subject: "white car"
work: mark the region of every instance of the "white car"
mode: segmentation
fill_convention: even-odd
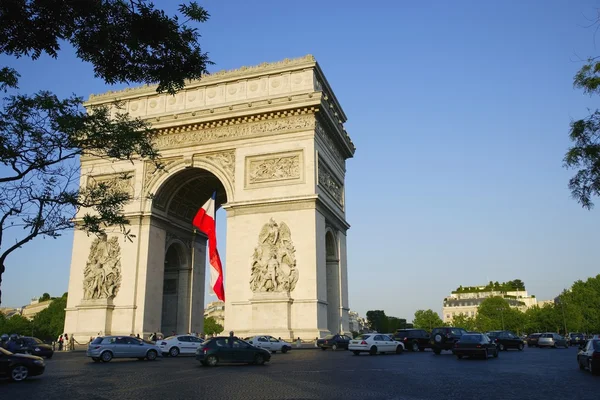
[[[178,335],[174,336],[171,336],[161,340],[157,340],[156,344],[164,355],[168,355],[172,357],[176,357],[180,354],[195,354],[198,347],[200,347],[204,341],[203,339],[190,335]]]
[[[348,349],[354,353],[354,355],[358,355],[362,352],[367,352],[372,355],[387,353],[392,353],[401,354],[405,348],[403,343],[395,341],[395,340],[387,335],[375,333],[363,334],[354,339],[349,342]]]
[[[292,348],[290,343],[284,341],[268,335],[264,335],[260,336],[256,336],[244,339],[245,341],[255,346],[271,351],[272,353],[276,353],[278,351],[285,353]]]

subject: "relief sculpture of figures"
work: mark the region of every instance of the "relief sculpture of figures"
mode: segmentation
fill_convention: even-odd
[[[107,240],[106,234],[101,234],[91,245],[90,252],[86,267],[84,271],[84,279],[83,283],[84,291],[84,299],[88,300],[93,299],[110,299],[115,297],[119,289],[121,280],[120,249],[117,236]]]
[[[298,280],[298,272],[296,265],[295,250],[291,238],[291,233],[289,228],[283,221],[279,224],[272,219],[268,223],[263,226],[259,235],[258,245],[255,249],[252,259],[252,265],[250,287],[253,292],[289,292],[293,291]]]

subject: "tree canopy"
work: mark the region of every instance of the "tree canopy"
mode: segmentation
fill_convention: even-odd
[[[11,92],[0,108],[0,165],[4,166],[0,175],[0,285],[9,255],[38,236],[59,237],[64,230],[76,227],[92,234],[99,234],[109,226],[119,227],[126,239],[133,236],[127,228],[129,222],[123,214],[123,207],[132,197],[119,186],[119,179],[129,179],[125,174],[111,181],[96,182],[80,187],[78,157],[85,156],[124,160],[146,159],[157,161],[159,154],[153,143],[154,133],[147,122],[129,118],[115,102],[116,115],[111,115],[107,107],[96,107],[89,115],[82,106],[82,98],[73,96],[62,100],[48,90],[29,95],[18,93],[19,72],[12,68],[0,66],[0,90]],[[179,16],[170,16],[146,0],[112,0],[79,2],[75,1],[14,0],[0,3],[0,54],[37,60],[43,53],[58,58],[63,42],[70,44],[80,59],[93,65],[95,76],[109,84],[138,82],[157,85],[157,91],[167,91],[172,94],[184,86],[185,80],[200,78],[211,63],[199,45],[199,34],[194,24],[206,21],[210,15],[195,2],[179,5]],[[86,210],[79,220],[73,218],[79,210]],[[8,230],[16,239],[7,243]]]
[[[204,333],[207,335],[217,334],[221,333],[224,329],[224,327],[216,322],[216,320],[212,317],[207,317],[209,318],[204,318]]]
[[[443,322],[439,315],[431,309],[425,310],[417,310],[414,315],[413,324],[415,328],[419,328],[424,329],[430,331],[434,328],[444,326]]]

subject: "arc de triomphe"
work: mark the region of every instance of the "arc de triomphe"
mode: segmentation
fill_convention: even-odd
[[[216,73],[190,83],[176,95],[158,94],[149,86],[91,96],[85,107],[119,102],[130,115],[148,120],[157,131],[156,143],[161,152],[162,169],[147,161],[133,163],[86,158],[81,159],[81,186],[96,183],[126,172],[128,178],[119,181],[134,199],[124,209],[136,237],[130,243],[112,231],[99,238],[75,230],[66,315],[65,331],[80,340],[101,334],[133,334],[202,332],[206,262],[206,237],[194,232],[191,223],[195,213],[217,189],[217,206],[226,209],[227,222],[225,266],[225,332],[232,330],[239,336],[266,334],[284,338],[312,338],[333,332],[348,331],[348,307],[345,204],[344,189],[346,159],[353,157],[355,148],[343,126],[346,117],[313,56],[306,57]]]

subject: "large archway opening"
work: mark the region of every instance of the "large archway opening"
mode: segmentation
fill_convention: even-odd
[[[340,332],[341,317],[340,310],[340,273],[337,241],[331,231],[327,231],[325,237],[326,259],[326,274],[327,296],[327,329],[333,334]]]
[[[209,265],[207,239],[205,235],[195,230],[192,224],[194,216],[216,190],[217,243],[223,266],[225,268],[225,255],[226,215],[221,206],[227,202],[226,190],[217,176],[206,170],[198,168],[187,168],[170,176],[160,187],[153,198],[152,214],[160,228],[165,231],[165,253],[162,292],[161,332],[166,335],[196,332],[200,334],[204,313],[205,303],[217,300],[211,291],[209,279],[210,273],[206,270]]]

